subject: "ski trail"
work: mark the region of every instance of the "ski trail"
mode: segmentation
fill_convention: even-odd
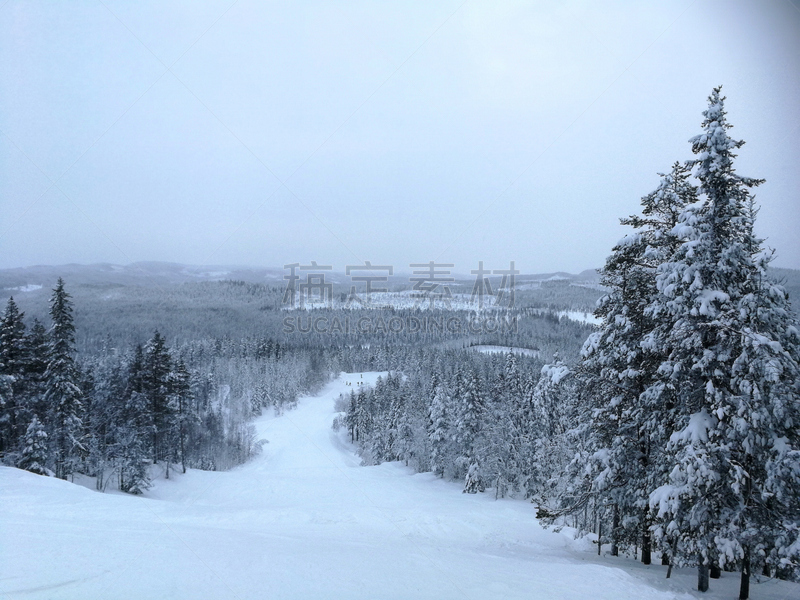
[[[414,474],[398,462],[363,468],[351,445],[331,429],[336,398],[362,386],[373,386],[380,373],[343,374],[315,396],[300,399],[297,408],[279,417],[265,416],[255,421],[259,437],[268,440],[261,455],[229,472],[190,471],[159,482],[142,499],[116,493],[100,494],[72,484],[8,468],[0,468],[0,594],[13,599],[111,598],[242,599],[490,599],[670,599],[695,597],[682,592],[692,587],[678,576],[657,588],[617,566],[630,565],[623,560],[600,562],[568,536],[543,530],[534,519],[534,508],[527,502],[494,499],[491,494],[463,495],[458,484],[442,481],[429,474]]]

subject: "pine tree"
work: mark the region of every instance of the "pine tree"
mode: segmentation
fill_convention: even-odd
[[[0,373],[0,429],[3,433],[3,437],[0,441],[0,458],[6,459],[6,454],[10,446],[11,416],[14,406],[13,384],[14,380],[11,376]]]
[[[659,531],[679,537],[684,551],[698,555],[700,589],[707,585],[705,573],[708,564],[742,564],[742,591],[745,596],[751,563],[760,560],[765,547],[781,536],[780,547],[788,553],[786,523],[797,522],[796,501],[800,488],[796,424],[798,420],[796,328],[784,290],[768,281],[765,271],[768,261],[752,231],[755,216],[750,189],[762,181],[737,175],[733,167],[734,151],[745,143],[730,138],[721,89],[714,89],[704,114],[703,133],[690,141],[697,158],[689,162],[700,185],[701,202],[687,208],[674,231],[684,239],[672,258],[660,266],[657,281],[659,292],[651,311],[665,323],[660,335],[669,354],[658,370],[677,391],[676,428],[667,449],[672,465],[669,483],[655,490],[650,499],[663,523]]]
[[[25,340],[27,362],[26,360],[24,395],[23,400],[26,413],[31,413],[36,415],[42,423],[46,423],[48,416],[48,410],[44,400],[45,388],[45,375],[48,363],[49,343],[47,330],[43,324],[36,319],[34,319]]]
[[[53,323],[50,333],[47,371],[45,373],[45,398],[50,414],[50,428],[54,445],[53,451],[56,476],[64,480],[74,470],[78,451],[83,448],[80,439],[81,431],[82,393],[78,385],[79,373],[73,357],[75,352],[74,328],[70,295],[65,291],[63,280],[59,278],[50,301],[50,313]]]
[[[28,426],[24,437],[21,455],[17,465],[20,468],[36,474],[45,475],[49,474],[46,468],[47,458],[47,434],[44,427],[35,415]]]
[[[0,323],[0,361],[4,365],[3,369],[6,374],[19,377],[24,373],[26,361],[25,352],[25,336],[24,313],[20,312],[18,306],[11,296],[8,301]]]
[[[429,432],[431,449],[431,463],[434,474],[443,478],[449,455],[449,444],[450,438],[447,406],[449,402],[443,384],[437,384],[435,390],[430,409],[430,428]]]
[[[23,320],[24,313],[20,312],[13,298],[10,296],[0,323],[0,376],[7,377],[6,381],[11,387],[11,393],[6,394],[4,405],[0,414],[0,453],[14,450],[17,446],[26,423],[25,414],[24,389],[26,365],[25,327]]]
[[[142,374],[143,392],[149,401],[149,417],[151,421],[152,437],[152,454],[153,462],[169,458],[169,445],[168,434],[173,425],[173,411],[170,402],[170,375],[172,368],[172,363],[164,337],[156,330],[153,336],[148,342],[144,350],[144,365]]]
[[[685,208],[696,201],[696,189],[688,180],[691,169],[676,162],[668,175],[661,174],[660,186],[642,199],[642,215],[622,219],[622,223],[635,229],[614,247],[601,272],[601,283],[610,290],[599,302],[595,315],[603,320],[602,328],[590,336],[583,348],[581,372],[592,406],[589,428],[593,455],[590,464],[592,472],[592,493],[599,505],[614,505],[614,525],[611,529],[614,550],[621,543],[634,546],[641,545],[643,563],[650,563],[650,523],[648,502],[649,492],[664,481],[658,455],[668,436],[668,419],[664,412],[669,390],[653,387],[656,370],[663,359],[662,352],[652,337],[658,323],[647,310],[657,293],[656,270],[678,247],[678,239],[672,232]]]
[[[529,480],[527,484],[531,496],[544,504],[573,504],[572,492],[565,494],[568,482],[562,477],[578,449],[574,439],[578,408],[578,395],[573,371],[564,363],[556,353],[552,363],[544,365],[541,370],[541,375],[532,392],[530,401],[532,412],[530,439]]]
[[[456,443],[460,454],[459,461],[466,469],[464,493],[475,493],[484,489],[484,484],[480,467],[483,452],[481,446],[482,423],[485,416],[485,402],[482,395],[481,384],[477,373],[473,371],[467,376],[461,401],[462,407],[460,418],[457,424]]]
[[[172,398],[170,403],[176,414],[177,438],[179,454],[182,470],[185,474],[187,461],[186,455],[187,451],[187,439],[197,422],[191,411],[192,392],[190,382],[190,375],[183,361],[179,360],[176,364],[171,377],[170,391]]]
[[[151,485],[147,469],[150,443],[152,430],[149,412],[149,403],[145,391],[145,359],[142,347],[138,345],[128,367],[127,382],[123,398],[123,405],[120,413],[121,419],[115,424],[114,437],[116,444],[116,459],[120,491],[139,495]]]

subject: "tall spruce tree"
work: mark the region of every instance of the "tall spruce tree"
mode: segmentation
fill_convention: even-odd
[[[148,342],[144,350],[144,363],[142,375],[143,389],[149,403],[149,417],[151,421],[152,441],[151,445],[153,462],[169,458],[169,433],[172,428],[174,414],[173,407],[170,402],[170,376],[172,369],[172,360],[167,349],[165,340],[159,332],[155,331],[153,336]]]
[[[47,370],[49,346],[47,328],[35,318],[25,339],[27,363],[26,361],[24,396],[25,408],[37,416],[42,423],[47,423],[48,411],[44,400],[45,386],[45,374]]]
[[[57,477],[64,479],[75,470],[79,452],[83,447],[80,440],[82,429],[81,417],[82,409],[82,393],[78,384],[80,378],[74,358],[75,350],[73,311],[70,296],[65,290],[63,280],[59,278],[50,300],[50,315],[53,323],[50,331],[47,368],[44,375],[45,383],[45,399],[50,415],[51,440],[53,444],[54,470]]]
[[[703,133],[690,141],[697,157],[688,163],[699,183],[700,202],[685,209],[673,231],[683,240],[672,258],[659,267],[657,282],[659,294],[651,305],[651,314],[663,324],[658,335],[668,355],[658,371],[677,392],[673,415],[677,426],[669,441],[670,481],[653,492],[650,499],[663,526],[656,530],[679,539],[684,551],[699,557],[699,589],[707,589],[707,567],[712,564],[739,564],[742,568],[742,598],[747,598],[751,563],[764,561],[768,547],[777,543],[785,555],[794,544],[787,541],[786,523],[795,523],[793,538],[797,536],[796,498],[800,495],[797,432],[798,415],[796,330],[784,290],[767,279],[765,271],[768,261],[752,231],[754,216],[750,189],[762,181],[737,175],[733,166],[734,151],[745,143],[729,137],[724,101],[717,87],[711,94],[703,123]]]
[[[448,409],[449,401],[443,384],[437,382],[430,408],[430,428],[429,432],[431,452],[431,462],[433,473],[439,477],[444,477],[446,467],[449,459],[451,440]]]
[[[484,489],[481,467],[483,457],[482,438],[483,421],[486,414],[486,407],[478,374],[473,370],[465,379],[463,394],[460,399],[462,406],[459,420],[457,426],[456,441],[460,455],[459,460],[466,470],[464,492],[469,493],[475,493]]]
[[[24,391],[27,360],[25,337],[24,313],[20,312],[14,299],[10,296],[0,322],[0,374],[8,377],[7,382],[11,387],[11,394],[7,395],[3,412],[0,416],[0,452],[16,449],[20,441],[29,420],[26,416]]]
[[[184,362],[179,359],[171,376],[170,392],[172,397],[170,404],[175,409],[177,443],[179,455],[183,473],[186,473],[187,455],[187,441],[196,424],[196,418],[191,409],[192,392],[189,372]]]
[[[23,441],[22,448],[17,466],[21,469],[29,471],[36,474],[47,475],[48,473],[46,466],[47,462],[47,434],[44,427],[34,414],[32,421],[28,425]]]
[[[11,416],[14,409],[13,377],[0,372],[0,459],[5,460],[11,446],[11,442],[12,420]]]
[[[152,452],[151,444],[152,436],[152,427],[149,412],[150,408],[145,389],[145,358],[143,349],[139,344],[136,348],[128,366],[127,380],[120,412],[121,417],[115,424],[113,435],[116,447],[115,451],[120,490],[128,493],[140,494],[150,486],[150,480],[147,468]]]
[[[650,539],[649,492],[664,479],[659,454],[670,432],[664,408],[669,406],[667,389],[653,387],[656,371],[663,358],[662,350],[651,338],[658,324],[646,310],[657,294],[656,269],[678,248],[678,239],[672,232],[685,208],[696,201],[696,188],[688,181],[691,169],[676,162],[669,174],[663,174],[656,190],[642,198],[642,214],[621,220],[622,224],[634,228],[613,249],[601,273],[601,282],[609,291],[598,303],[595,315],[603,319],[601,328],[590,336],[583,348],[581,372],[592,406],[589,429],[590,433],[592,492],[598,505],[612,505],[614,518],[610,530],[615,550],[619,544],[642,547],[642,562],[650,564]]]

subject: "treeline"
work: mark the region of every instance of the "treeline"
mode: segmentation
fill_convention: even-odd
[[[570,446],[561,440],[570,431],[575,408],[573,398],[566,393],[562,380],[569,375],[569,369],[559,360],[542,368],[537,360],[513,355],[475,356],[462,352],[438,355],[422,369],[391,373],[370,389],[355,390],[338,402],[343,413],[335,423],[335,428],[345,428],[367,465],[400,459],[418,471],[431,471],[444,478],[465,481],[464,492],[473,493],[492,488],[496,497],[519,493],[529,498],[537,498],[553,484],[551,475],[572,458],[565,454]]]
[[[329,372],[305,351],[293,351],[272,340],[195,340],[170,351],[164,338],[157,330],[146,344],[127,349],[114,348],[110,339],[93,356],[76,356],[72,301],[60,279],[50,300],[50,329],[35,320],[29,329],[13,298],[9,299],[0,323],[0,454],[3,463],[65,479],[77,473],[95,477],[97,489],[104,489],[110,484],[125,492],[140,493],[149,487],[153,464],[158,464],[168,478],[171,468],[227,469],[246,460],[260,448],[250,418],[268,407],[279,412],[293,404],[301,393],[314,390],[326,380]]]
[[[444,477],[463,480],[465,493],[494,488],[496,495],[515,492],[535,500],[544,523],[595,532],[614,554],[630,550],[649,565],[654,549],[668,565],[696,565],[701,592],[721,569],[741,569],[740,599],[748,598],[751,569],[786,578],[798,578],[800,561],[800,328],[785,290],[766,273],[772,256],[753,231],[757,212],[751,190],[762,181],[737,175],[733,167],[734,151],[744,144],[729,137],[723,96],[715,89],[704,114],[703,133],[691,140],[695,159],[674,165],[655,191],[642,199],[642,214],[621,221],[633,230],[615,246],[602,271],[602,283],[608,290],[595,312],[604,324],[585,341],[580,359],[569,367],[558,360],[542,368],[538,377],[521,376],[514,356],[508,356],[504,368],[482,373],[467,364],[429,368],[411,365],[367,391],[360,391],[343,400],[337,426],[346,427],[367,463],[396,459]]]

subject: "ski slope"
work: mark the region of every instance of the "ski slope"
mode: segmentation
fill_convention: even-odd
[[[457,484],[444,482],[428,474],[415,474],[399,463],[362,468],[350,445],[331,429],[335,398],[359,385],[373,385],[379,373],[342,375],[315,397],[302,398],[297,409],[278,417],[263,417],[256,422],[260,436],[268,440],[263,453],[249,463],[228,472],[193,471],[161,480],[143,497],[98,493],[81,486],[9,468],[0,468],[0,597],[14,599],[365,599],[564,599],[621,600],[734,597],[737,579],[732,573],[712,583],[712,594],[691,593],[691,571],[663,581],[663,566],[641,567],[629,559],[597,557],[590,543],[541,529],[534,519],[534,509],[527,501],[495,500],[491,494],[464,495]],[[779,581],[753,585],[753,598],[798,598],[800,586]]]

